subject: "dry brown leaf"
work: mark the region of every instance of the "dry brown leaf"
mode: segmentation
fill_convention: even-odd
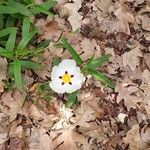
[[[137,106],[137,103],[140,102],[142,102],[142,92],[136,87],[137,86],[133,84],[131,80],[127,79],[122,82],[124,83],[118,83],[117,82],[115,91],[118,92],[117,101],[118,104],[121,100],[124,100],[125,106],[126,106],[129,111],[131,109],[129,108],[134,108],[134,110]],[[134,93],[134,95],[131,94]],[[129,84],[129,88],[128,86]]]
[[[120,32],[123,32],[130,35],[129,23],[134,23],[134,17],[131,13],[127,7],[128,6],[123,5],[122,3],[118,2],[116,5],[117,8],[114,12],[115,15],[119,22],[119,28]]]
[[[83,0],[78,0],[74,1],[74,3],[67,3],[64,5],[64,9],[68,9],[66,11],[68,10],[69,14],[69,16],[68,20],[70,23],[72,27],[72,30],[75,31],[79,28],[81,27],[82,19],[83,17],[78,13],[80,12],[78,12],[81,7],[82,1]]]
[[[5,142],[4,144],[0,144],[0,150],[6,150],[6,147]]]
[[[32,104],[29,108],[28,111],[29,117],[37,121],[44,119],[43,118],[42,114],[41,114],[36,105]]]
[[[75,111],[76,117],[74,118],[72,118],[72,120],[75,124],[80,126],[86,128],[90,127],[89,123],[87,122],[92,121],[96,118],[94,117],[96,117],[95,112],[86,102],[82,101],[81,103],[81,107],[80,107]]]
[[[3,84],[2,80],[5,80],[7,75],[7,66],[8,64],[6,58],[4,58],[0,57],[0,92],[3,92],[4,90],[4,82]]]
[[[61,150],[79,150],[82,145],[86,145],[86,149],[84,150],[90,150],[86,140],[85,137],[82,136],[82,134],[78,134],[77,132],[73,131],[74,129],[74,127],[70,127],[70,128],[62,130],[62,133],[56,137],[53,141],[53,143],[54,149]]]
[[[1,105],[0,106],[1,111],[6,113],[9,117],[9,121],[11,122],[12,121],[16,118],[17,114],[22,113],[22,106],[24,102],[24,98],[25,98],[19,91],[15,91],[13,94],[12,91],[7,91],[9,92],[4,92],[1,97],[0,102]]]
[[[150,71],[150,53],[146,53],[148,54],[144,54],[144,56],[143,56],[145,60],[147,66]]]
[[[123,54],[123,65],[124,67],[129,66],[133,72],[134,70],[135,72],[136,67],[140,65],[140,59],[138,58],[142,57],[142,53],[140,49],[140,45],[138,45],[138,46],[131,50],[132,51],[126,52]]]
[[[131,128],[132,129],[128,131],[126,137],[123,138],[123,141],[127,144],[129,144],[130,149],[133,150],[146,150],[148,147],[149,146],[145,143],[144,142],[141,137],[140,133],[139,132],[139,125],[135,125]],[[147,136],[147,134],[146,132],[143,136],[143,139],[145,134]],[[148,138],[149,140],[149,137],[147,137]]]
[[[29,140],[29,150],[53,150],[53,147],[52,142],[49,135],[47,134],[45,129],[41,128],[38,129],[38,128],[33,127],[31,130],[31,136]]]
[[[61,21],[63,20],[62,19],[57,17],[57,14],[56,16],[52,18],[48,17],[46,18],[48,19],[40,19],[36,20],[35,26],[38,28],[41,33],[41,35],[39,39],[39,40],[43,40],[44,39],[49,40],[49,39],[54,42],[55,42],[60,38],[62,31],[63,28],[65,28],[63,24],[65,23]]]
[[[142,28],[145,30],[150,31],[150,19],[148,15],[142,15],[141,22],[142,20]]]

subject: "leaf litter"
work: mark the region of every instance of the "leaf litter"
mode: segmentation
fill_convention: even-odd
[[[148,0],[124,0],[114,1],[108,0],[104,2],[103,0],[75,0],[73,1],[59,1],[58,5],[54,8],[55,16],[50,18],[41,17],[40,19],[34,18],[33,22],[40,31],[41,35],[38,39],[39,42],[46,39],[51,40],[51,43],[43,53],[33,58],[44,66],[42,70],[33,71],[27,71],[23,72],[24,78],[26,85],[27,95],[18,91],[11,91],[5,88],[3,81],[7,79],[7,62],[5,58],[0,58],[0,94],[0,149],[23,150],[30,150],[34,149],[45,150],[111,150],[119,149],[126,150],[146,150],[150,149],[150,75],[150,64],[149,59],[150,55],[149,34],[150,28],[149,21],[150,5]],[[93,56],[100,56],[105,53],[111,55],[110,59],[108,64],[103,66],[101,70],[111,78],[117,84],[114,92],[88,76],[86,83],[77,95],[78,99],[78,104],[72,108],[65,108],[63,103],[64,99],[61,95],[52,96],[50,89],[51,101],[44,99],[43,93],[39,93],[39,86],[50,78],[50,74],[52,66],[53,58],[56,54],[60,59],[70,58],[70,55],[62,48],[55,48],[51,45],[56,43],[62,34],[67,37],[70,43],[76,50],[84,61]],[[81,29],[76,33],[70,34],[70,31],[75,31]]]

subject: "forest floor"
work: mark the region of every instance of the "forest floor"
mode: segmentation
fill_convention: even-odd
[[[99,70],[112,80],[115,85],[115,90],[105,86],[101,82],[94,79],[88,75],[85,83],[78,92],[76,105],[70,108],[65,108],[64,103],[66,97],[61,94],[56,94],[51,95],[52,101],[45,100],[45,95],[49,94],[47,89],[42,94],[37,87],[42,83],[49,82],[51,74],[53,58],[57,55],[62,60],[70,57],[70,54],[62,48],[49,46],[39,57],[38,62],[45,66],[40,70],[34,71],[28,70],[22,71],[25,87],[25,92],[19,92],[19,90],[7,90],[1,80],[7,78],[7,67],[8,63],[5,58],[0,57],[0,66],[4,69],[0,73],[0,89],[1,93],[0,100],[0,150],[83,150],[150,150],[150,33],[150,2],[147,0],[73,0],[71,1],[59,0],[59,2],[53,9],[54,17],[49,17],[42,15],[35,18],[31,18],[33,22],[40,32],[39,41],[50,39],[53,43],[57,42],[62,34],[66,37],[71,45],[85,62],[93,56],[98,57],[104,54],[110,54],[109,62],[101,68]]]

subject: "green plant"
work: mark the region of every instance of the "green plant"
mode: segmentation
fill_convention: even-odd
[[[58,3],[57,2],[52,0],[49,0],[40,4],[36,4],[34,0],[8,0],[4,1],[1,1],[0,4],[0,51],[0,56],[5,57],[6,57],[9,63],[8,73],[9,77],[10,78],[14,78],[16,86],[19,90],[22,90],[23,86],[22,84],[21,71],[25,69],[40,69],[42,66],[36,62],[31,61],[29,58],[32,58],[32,56],[36,55],[41,52],[46,48],[49,43],[49,41],[44,41],[42,42],[33,49],[30,49],[29,46],[36,37],[38,33],[38,31],[32,23],[30,19],[30,17],[35,16],[40,13],[42,13],[51,16],[53,15],[49,10],[54,6]]]
[[[101,81],[101,83],[107,86],[108,86],[113,89],[115,88],[115,86],[111,80],[104,74],[99,71],[98,69],[108,62],[109,60],[110,55],[107,55],[107,54],[100,57],[96,58],[93,57],[89,59],[87,63],[84,63],[80,56],[77,53],[74,49],[64,37],[62,37],[61,42],[56,46],[60,45],[58,46],[63,46],[71,55],[74,60],[75,60],[78,65],[81,65],[82,71],[83,73],[88,75],[88,74],[92,75],[94,79]],[[76,99],[77,95],[77,92],[73,92],[75,93],[68,94],[68,101],[66,102],[66,106],[67,106],[71,107],[75,102],[77,98]]]

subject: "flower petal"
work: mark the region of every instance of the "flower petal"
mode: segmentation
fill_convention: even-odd
[[[55,78],[59,76],[60,73],[59,68],[58,66],[54,66],[51,73],[51,79],[54,80],[55,80]]]
[[[76,65],[76,62],[74,60],[70,59],[66,59],[62,61],[59,65],[60,68],[65,68],[63,67],[67,68],[66,67],[68,68],[77,66]]]
[[[53,81],[49,83],[49,85],[53,91],[57,92],[55,93],[60,93],[61,94],[65,93],[65,90],[62,86],[62,85],[57,82],[53,82]]]

